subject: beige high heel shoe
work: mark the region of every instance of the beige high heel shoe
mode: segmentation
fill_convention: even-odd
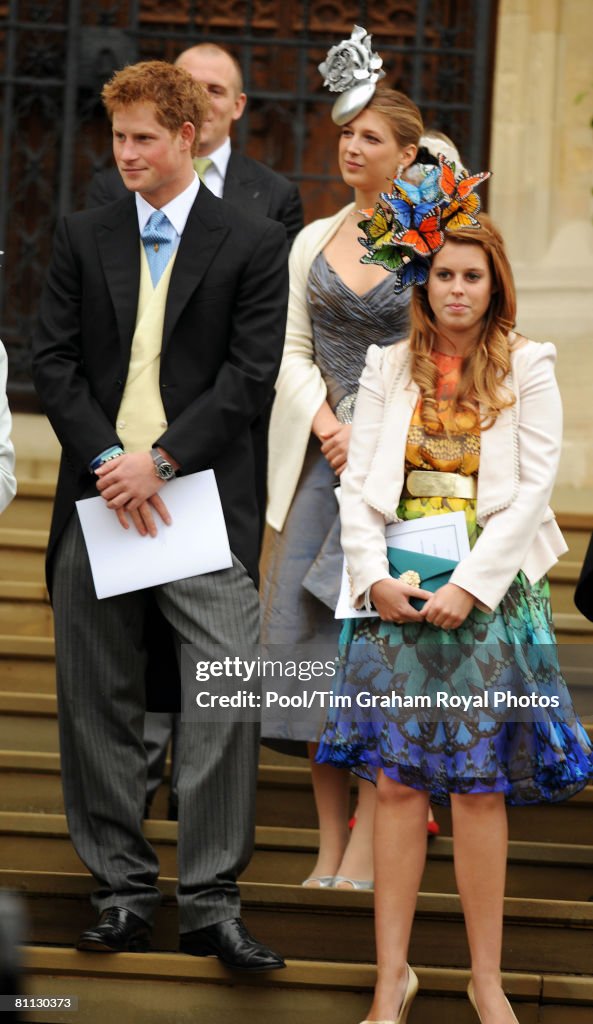
[[[475,995],[472,980],[470,980],[467,990],[468,997],[471,1004],[476,1013],[481,1024],[482,1024],[482,1019],[475,999]],[[505,1000],[508,1007],[511,1012],[515,1024],[519,1024],[519,1023],[508,1000],[505,995]]]
[[[411,1005],[417,993],[419,985],[417,976],[408,964],[408,978],[406,990],[397,1018],[394,1020],[372,1021],[366,1020],[360,1024],[406,1024]]]

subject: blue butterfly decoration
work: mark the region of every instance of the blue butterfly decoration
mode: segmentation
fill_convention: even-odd
[[[380,197],[391,209],[402,230],[416,229],[430,212],[441,195],[439,184],[439,169],[435,166],[418,186],[401,179],[395,179],[393,183],[393,191],[389,193],[382,193]]]
[[[397,223],[395,233],[396,234],[413,229],[417,229],[423,221],[435,208],[433,203],[426,202],[413,206],[409,204],[394,194],[390,195],[385,194],[381,194],[381,199],[387,203],[393,212],[395,220]]]
[[[406,198],[409,203],[413,205],[428,202],[433,205],[437,200],[441,198],[440,177],[440,167],[433,167],[426,175],[419,185],[415,185],[403,179],[395,179],[394,184],[396,188],[402,193],[402,198]]]
[[[395,279],[395,293],[400,294],[413,285],[422,285],[426,283],[428,279],[430,265],[428,260],[411,251],[412,255],[408,258],[404,255],[400,266],[397,271]]]

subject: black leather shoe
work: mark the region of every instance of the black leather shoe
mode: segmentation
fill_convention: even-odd
[[[80,935],[76,948],[80,950],[103,952],[146,952],[150,946],[151,929],[147,922],[129,910],[119,907],[111,907],[102,912],[96,926],[86,930]]]
[[[226,920],[180,936],[180,951],[195,956],[215,955],[227,966],[234,969],[255,972],[262,972],[286,967],[284,960],[268,948],[259,943],[251,936],[240,918]]]

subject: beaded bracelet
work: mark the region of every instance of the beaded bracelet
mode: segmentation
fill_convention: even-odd
[[[90,472],[93,472],[106,462],[125,454],[121,446],[113,446],[105,450],[92,460],[89,464],[89,468]]]

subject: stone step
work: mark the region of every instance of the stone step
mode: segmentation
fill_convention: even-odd
[[[53,622],[49,608],[40,604],[40,610],[34,609],[31,618],[24,608],[25,602],[18,602],[22,607],[16,607],[7,613],[5,622],[1,603],[0,608],[0,634],[0,654],[3,646],[10,656],[9,644],[5,642],[10,640],[10,636],[29,636],[34,640],[36,636],[47,637],[53,640]],[[553,618],[558,644],[593,644],[593,623],[584,618],[575,608],[568,612],[554,612]],[[23,666],[22,676],[25,682],[27,673]],[[25,647],[20,646],[24,652],[23,657],[27,656]],[[47,649],[53,654],[53,645]],[[567,604],[562,597],[561,605]],[[31,655],[36,652],[31,648]],[[32,581],[34,586],[41,587]]]
[[[25,691],[36,692],[35,681],[38,667],[37,659],[41,657],[45,659],[54,657],[55,650],[52,636],[30,637],[9,634],[0,628],[0,663],[4,666],[5,660],[17,658],[21,664],[16,674]],[[554,622],[558,643],[571,645],[582,644],[593,644],[593,623],[588,622],[584,616],[575,610],[575,614],[562,614],[554,615]],[[593,656],[588,658],[586,653],[581,654],[576,664],[574,659],[575,655],[560,652],[560,662],[563,666],[562,657],[570,665],[578,664],[593,665]],[[33,662],[30,673],[28,666],[29,658]],[[3,681],[0,677],[0,689]]]
[[[46,946],[26,946],[23,952],[28,994],[42,998],[70,994],[79,997],[79,1011],[75,1018],[89,1024],[103,1024],[114,1008],[124,1024],[197,1024],[236,1024],[238,1019],[250,1024],[282,1020],[283,1024],[302,1024],[306,1021],[340,1024],[361,1019],[368,1010],[376,969],[368,963],[321,963],[309,960],[289,960],[285,970],[251,977],[230,972],[213,958],[193,958],[173,953],[121,954],[114,956],[102,956]],[[581,1024],[593,1010],[593,981],[590,977],[508,972],[503,977],[504,988],[523,1024],[534,1024],[538,1019],[550,1024]],[[411,1019],[416,1024],[475,1024],[475,1016],[465,994],[470,974],[461,970],[414,966],[421,986],[414,1003]],[[73,1013],[31,1011],[23,1019],[33,1022],[53,1021],[71,1024]]]
[[[45,553],[47,545],[48,531],[31,529],[9,528],[3,525],[0,529],[0,578],[5,580],[18,581],[34,581],[42,583],[44,579]]]
[[[4,513],[0,530],[0,579],[16,582],[27,581],[44,582],[44,565],[51,513],[52,482],[28,480],[19,481],[19,492],[17,497]],[[569,592],[576,582],[593,527],[593,517],[580,514],[563,513],[558,515],[558,521],[564,533],[569,549],[550,573],[554,611],[576,613]],[[559,600],[564,605],[560,609]]]
[[[54,694],[20,693],[0,692],[0,749],[14,749],[26,751],[55,752],[59,751],[56,709],[56,699]],[[41,649],[43,643],[51,643],[43,638],[35,638]],[[22,638],[29,642],[30,638]]]
[[[0,695],[0,712],[9,714],[28,716],[42,715],[56,717],[57,711],[57,699],[55,693],[36,693],[32,692],[20,693],[13,693],[9,691],[2,691]]]
[[[36,636],[34,635],[53,636],[53,616],[45,584],[34,580],[4,581],[0,580],[0,630],[6,634]],[[551,575],[551,594],[554,619],[559,627],[564,620],[560,616],[576,616],[574,622],[579,625],[579,632],[589,632],[589,625],[593,637],[593,624],[587,624],[575,608],[573,599],[577,577],[577,563],[567,563],[564,565],[560,564]]]
[[[578,562],[561,560],[550,572],[549,577],[551,589],[551,602],[554,615],[559,613],[572,614],[577,610],[574,604],[574,593],[582,565]]]
[[[54,644],[53,638],[15,636],[9,638],[10,644],[2,644],[7,638],[0,637],[0,720],[3,713],[14,717],[31,716],[39,706],[45,715],[56,716]],[[582,720],[593,721],[593,654],[585,643],[571,643],[560,646],[560,663],[576,709]],[[0,750],[4,748],[13,749],[21,745],[10,742],[10,724],[0,722]],[[304,758],[287,758],[279,753],[277,763],[303,765]],[[50,726],[47,738],[50,745],[49,749],[54,749],[52,731]],[[29,744],[29,738],[25,736],[26,750],[35,750]],[[270,759],[272,752],[267,749],[266,758]],[[590,663],[592,667],[584,667],[583,662]],[[43,699],[40,703],[35,700],[37,696]],[[7,735],[8,742],[3,741]]]
[[[277,827],[316,828],[317,820],[313,799],[310,770],[305,759],[287,758],[261,747],[258,776],[257,819],[262,825]],[[59,753],[46,753],[15,750],[0,750],[0,811],[20,811],[32,813],[64,813]],[[158,791],[151,809],[151,820],[166,820],[169,789],[168,783],[170,764],[167,759],[163,784]],[[287,764],[267,763],[271,754]],[[352,795],[354,803],[356,786],[353,778]]]
[[[64,813],[59,754],[8,750],[0,750],[0,811],[60,814]],[[266,749],[261,747],[258,780],[257,807],[256,819],[260,824],[275,827],[316,828],[317,822],[312,791],[310,769],[304,759],[297,767],[265,763]],[[160,788],[151,810],[151,821],[166,818],[168,791],[169,765],[167,764],[164,784]],[[352,794],[354,799],[356,790],[353,779]]]
[[[16,497],[3,514],[2,521],[3,526],[39,529],[48,529],[55,493],[59,447],[53,445],[52,450],[47,450],[47,458],[43,460],[27,455],[23,450],[19,451],[18,464],[18,491]],[[563,488],[557,488],[554,493],[553,502],[559,524],[569,547],[569,555],[582,561],[587,539],[593,530],[593,514],[587,510],[589,501],[583,500],[583,492],[569,492]],[[573,509],[575,500],[582,505],[580,509]],[[40,450],[36,443],[35,450]]]
[[[0,581],[0,621],[2,632],[9,635],[28,636],[44,636],[53,637],[54,628],[52,611],[44,584],[34,581]]]
[[[556,511],[557,519],[569,546],[575,546],[579,538],[591,533],[593,529],[593,513],[591,513],[589,495],[584,495],[581,490],[564,494],[562,488],[554,490],[553,505]],[[57,459],[50,462],[50,473],[39,473],[40,466],[38,461],[33,460],[35,472],[27,473],[27,463],[20,454],[18,468],[18,493],[11,506],[24,508],[27,503],[38,502],[41,507],[45,501],[53,505],[57,474]],[[575,501],[584,498],[580,503],[583,507],[578,510],[572,508]],[[59,449],[55,450],[59,458]]]
[[[56,715],[57,701],[54,688],[50,686],[51,675],[48,664],[54,651],[54,642],[52,638],[15,636],[8,638],[0,636],[0,666],[4,667],[3,649],[16,657],[6,658],[8,672],[0,672],[0,712],[16,716],[37,714]],[[577,711],[581,718],[593,721],[593,664],[590,659],[592,654],[585,645],[573,644],[559,645],[559,664],[568,685]],[[25,672],[26,650],[32,653],[34,663],[30,676]],[[46,682],[38,690],[34,688],[35,679],[38,672]],[[15,689],[9,688],[13,678],[18,685]],[[3,639],[11,642],[2,645]],[[42,667],[47,671],[41,672]]]
[[[581,569],[581,560],[575,559],[570,551],[561,557],[557,563],[553,566],[548,575],[553,582],[562,583],[573,583],[575,586],[579,577]]]
[[[593,641],[593,622],[589,621],[579,612],[576,609],[572,612],[565,612],[553,613],[553,620],[556,637],[559,644],[568,643],[578,643],[591,644]]]
[[[0,581],[0,632],[6,635],[38,636],[53,636],[53,615],[45,585],[33,578],[20,581]],[[587,621],[575,608],[573,599],[576,580],[557,579],[553,578],[552,583],[551,598],[553,610],[553,617],[559,641],[570,642],[570,633],[588,636],[593,643],[593,624]]]
[[[16,694],[0,692],[0,749],[15,749],[24,751],[47,752],[59,752],[59,743],[55,693],[22,693]],[[29,645],[35,639],[35,646],[44,654],[50,644],[53,649],[53,640],[46,638],[20,638]]]
[[[0,692],[29,693],[55,693],[55,649],[53,637],[41,636],[42,637],[0,634]],[[31,586],[37,587],[41,585],[32,582]],[[28,584],[19,584],[20,587]]]
[[[249,929],[264,942],[288,958],[347,962],[374,961],[373,893],[306,889],[299,886],[241,882],[242,915]],[[558,974],[590,974],[593,937],[593,903],[545,899],[505,898],[505,927],[503,947],[503,970]],[[95,883],[85,874],[44,871],[4,870],[0,872],[0,887],[25,894],[30,927],[30,940],[34,943],[71,946],[79,932],[96,920],[88,899]],[[456,968],[469,962],[461,905],[457,895],[420,892],[410,946],[410,962],[438,968]],[[157,915],[153,940],[154,949],[169,952],[177,950],[177,909],[175,903],[175,879],[160,878],[163,901]]]
[[[7,528],[12,528],[42,530],[49,530],[55,491],[55,486],[53,482],[48,480],[28,478],[21,475],[19,466],[18,490],[15,498],[2,515],[2,527]]]
[[[55,664],[53,656],[53,639],[51,645],[52,654],[48,657],[29,655],[20,656],[0,655],[0,692],[36,693],[55,694],[56,687],[55,674]]]
[[[17,581],[0,580],[0,602],[7,603],[12,601],[17,602],[28,602],[32,604],[47,604],[49,599],[45,584],[37,581]]]
[[[553,584],[571,586],[575,586],[581,570],[581,562],[571,559],[570,553],[566,553],[550,571],[549,577]],[[14,546],[22,546],[23,530],[28,534],[32,534],[34,539],[38,540],[47,535],[47,530],[42,526],[37,529],[28,526],[16,512],[11,516],[15,523],[9,524],[7,520],[8,512],[14,508],[16,501],[2,514],[2,528],[5,529],[10,525],[8,536],[15,536],[21,543]],[[18,591],[19,579],[16,578],[8,583],[1,581],[5,587],[11,586],[13,594],[19,597],[26,597],[30,594],[42,600],[47,600],[47,593],[43,584],[39,584],[41,588],[38,592],[25,588],[21,596]],[[0,590],[0,600],[10,596],[8,589],[6,595]]]
[[[511,841],[509,848],[506,895],[544,900],[551,892],[557,900],[593,901],[593,843],[585,845]],[[34,871],[42,864],[46,870],[69,873],[83,870],[69,838],[65,817],[61,815],[14,812],[0,812],[0,869]],[[242,878],[247,882],[298,885],[308,876],[314,864],[318,843],[318,832],[313,829],[277,828],[258,826],[256,830],[255,853]],[[455,890],[453,863],[453,840],[447,837],[438,837],[429,844],[428,858],[421,887],[426,892],[447,893]],[[162,875],[176,877],[177,823],[151,820],[145,823],[145,832],[158,854]]]
[[[39,413],[26,413],[16,412],[13,416],[12,436],[17,457],[17,473],[19,481],[23,477],[55,482],[60,454],[60,445],[46,417]]]
[[[10,627],[12,621],[9,612],[12,605],[17,605],[18,619],[30,620],[31,625],[23,631],[28,635],[35,635],[33,625],[36,620],[35,615],[39,605],[49,608],[49,600],[42,573],[39,579],[20,578],[20,560],[15,578],[0,579],[0,630],[5,633],[18,632]],[[562,560],[550,573],[552,604],[555,617],[559,613],[573,615],[578,614],[573,601],[574,591],[580,570],[580,563]],[[44,634],[47,630],[45,614],[42,627]],[[0,540],[0,558],[2,555],[2,548]],[[14,548],[20,552],[25,548]],[[26,551],[32,551],[30,545]],[[15,533],[20,531],[9,531]]]
[[[59,754],[0,750],[0,811],[45,814],[64,814]],[[308,765],[289,766],[265,763],[266,749],[261,747],[258,780],[256,818],[258,825],[279,828],[316,829],[317,820]],[[554,804],[549,803],[528,807],[508,807],[509,833],[511,840],[536,841],[540,843],[572,843],[585,845],[593,843],[593,786],[588,786],[570,800]],[[166,782],[158,791],[151,813],[151,821],[165,820],[169,788]],[[434,807],[443,837],[452,835],[449,808]],[[354,803],[356,791],[353,779],[352,798]]]
[[[593,516],[583,519],[567,513],[558,515],[558,521],[568,547],[568,551],[560,560],[559,564],[568,561],[581,565],[593,530]]]

